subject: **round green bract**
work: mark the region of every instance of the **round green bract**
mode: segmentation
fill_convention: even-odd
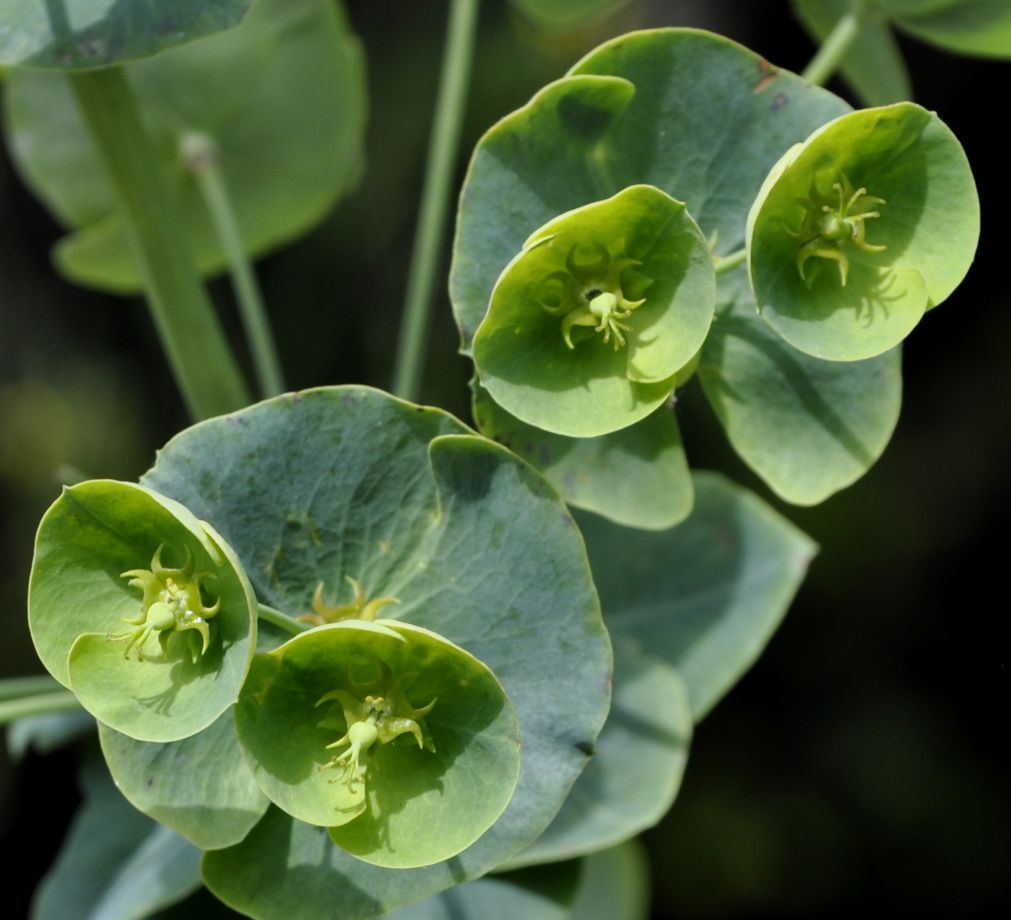
[[[974,255],[979,233],[979,201],[970,169],[959,142],[937,116],[910,102],[846,114],[819,129],[808,140],[787,152],[770,173],[748,217],[749,276],[761,314],[777,333],[801,351],[828,360],[854,361],[879,355],[903,341],[926,311],[945,300],[965,276]],[[856,217],[837,244],[827,239],[814,223],[838,213]]]
[[[590,438],[629,426],[652,412],[673,391],[673,375],[691,360],[703,342],[712,319],[715,299],[715,278],[706,242],[682,203],[651,186],[637,185],[562,215],[537,230],[503,272],[492,293],[488,311],[474,337],[474,359],[481,381],[498,404],[521,420],[556,434]],[[620,327],[573,325],[566,340],[565,319],[590,310],[593,300],[603,293],[618,296]]]
[[[470,845],[500,816],[512,796],[519,774],[519,732],[514,709],[491,671],[467,652],[429,631],[390,621],[365,622],[352,620],[323,626],[299,635],[272,652],[256,658],[236,711],[237,732],[263,791],[280,807],[302,821],[331,828],[331,837],[340,847],[373,864],[402,868],[426,865],[451,857]],[[340,769],[328,765],[335,753],[327,747],[349,731],[340,702],[320,698],[337,689],[363,700],[366,694],[385,696],[392,680],[418,710],[436,701],[423,721],[424,749],[409,731],[386,743],[374,742],[368,751],[364,780],[349,785],[339,779]]]
[[[256,602],[246,577],[228,545],[209,527],[176,502],[140,485],[97,479],[68,488],[44,515],[38,533],[29,589],[29,625],[39,657],[53,676],[74,691],[84,708],[117,731],[142,741],[172,741],[191,736],[212,723],[238,696],[255,644]],[[196,572],[211,575],[205,582],[211,598],[220,598],[220,608],[210,622],[210,644],[203,654],[194,654],[189,641],[196,631],[171,629],[164,655],[152,639],[147,639],[143,661],[124,655],[125,642],[110,639],[134,628],[123,621],[143,614],[142,593],[122,573],[149,569],[159,546],[164,566],[182,567],[189,552]]]

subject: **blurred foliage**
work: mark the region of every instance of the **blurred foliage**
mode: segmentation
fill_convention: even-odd
[[[1000,601],[974,600],[1002,570],[999,553],[1011,508],[1008,348],[1011,341],[1011,280],[1005,269],[1011,194],[989,111],[1011,81],[1007,63],[957,58],[899,35],[918,103],[940,112],[968,151],[983,201],[984,231],[976,263],[953,302],[919,330],[904,354],[906,398],[897,434],[881,461],[860,483],[813,509],[783,507],[734,455],[715,426],[697,383],[680,393],[677,410],[693,467],[719,468],[775,504],[822,546],[807,583],[759,664],[698,728],[679,801],[667,819],[647,836],[655,883],[653,917],[811,917],[874,909],[898,915],[990,916],[1011,907],[1006,829],[1011,812],[1001,728],[1008,704],[1008,626]],[[25,626],[25,595],[34,529],[57,490],[56,473],[65,463],[93,476],[137,477],[185,419],[142,304],[80,291],[55,277],[46,254],[60,231],[0,162],[0,607],[8,625],[0,661],[4,675],[38,671]],[[444,29],[443,4],[350,0],[349,14],[366,47],[371,108],[361,186],[313,234],[258,264],[290,386],[351,382],[388,386]],[[503,0],[485,0],[457,180],[480,133],[602,39],[633,27],[687,25],[719,30],[777,63],[800,71],[814,50],[786,0],[747,5],[731,0],[639,1],[587,31],[547,39]],[[68,755],[28,756],[15,768],[0,763],[2,852],[22,851],[34,824],[20,802],[46,787],[50,827],[65,827],[75,802]],[[433,324],[424,399],[468,418],[467,362],[456,355],[458,336],[442,291]],[[226,284],[211,286],[231,334],[240,339]],[[33,854],[36,876],[48,865],[59,841],[53,833]],[[27,871],[10,904],[10,916],[24,916],[31,885]]]

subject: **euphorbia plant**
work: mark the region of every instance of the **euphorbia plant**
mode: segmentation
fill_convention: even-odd
[[[364,101],[357,44],[337,6],[323,0],[257,0],[240,26],[245,3],[176,6],[172,41],[117,9],[78,33],[75,16],[17,19],[28,44],[0,28],[0,59],[15,67],[7,97],[8,138],[22,173],[72,233],[57,246],[57,264],[70,279],[109,291],[144,290],[195,423],[168,442],[138,484],[93,479],[68,487],[42,519],[31,578],[29,625],[42,663],[63,687],[58,706],[81,706],[95,717],[107,770],[129,803],[158,823],[158,853],[180,869],[179,897],[201,883],[231,908],[258,918],[379,917],[481,916],[500,898],[532,918],[638,916],[628,840],[660,820],[675,798],[693,728],[750,665],[781,619],[816,548],[759,498],[715,475],[690,473],[672,404],[696,376],[736,452],[781,498],[814,504],[861,477],[882,452],[896,423],[901,385],[897,347],[926,311],[952,294],[975,253],[979,201],[961,146],[937,116],[909,102],[857,111],[819,85],[861,34],[864,4],[853,3],[804,77],[778,70],[739,44],[700,30],[658,29],[608,40],[480,138],[461,191],[449,286],[463,353],[473,358],[473,430],[444,411],[415,405],[427,295],[439,234],[421,232],[397,372],[399,399],[362,386],[323,387],[247,405],[247,386],[210,310],[200,278],[228,266],[244,317],[262,396],[281,390],[281,377],[248,258],[308,228],[356,173]],[[421,226],[440,225],[476,16],[475,0],[454,0],[444,83]],[[119,801],[89,763],[86,815]],[[586,892],[610,871],[626,878],[612,901]],[[249,77],[240,107],[226,83]],[[582,882],[565,860],[593,860]]]

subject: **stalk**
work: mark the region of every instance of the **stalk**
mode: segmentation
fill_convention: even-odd
[[[416,400],[419,395],[436,274],[445,231],[446,216],[472,59],[479,0],[452,0],[433,130],[431,136],[420,210],[409,272],[407,291],[392,384],[393,393],[408,400]]]
[[[199,419],[236,410],[249,402],[247,389],[220,327],[203,284],[186,245],[186,238],[166,178],[156,165],[158,160],[140,118],[134,96],[120,66],[73,73],[68,76],[77,102],[107,172],[125,220],[131,245],[142,276],[148,304],[166,356],[192,418]]]

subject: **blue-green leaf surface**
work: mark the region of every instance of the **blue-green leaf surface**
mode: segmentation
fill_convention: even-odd
[[[685,683],[696,722],[703,717],[753,663],[779,624],[803,577],[816,548],[810,539],[747,490],[734,486],[721,476],[707,473],[695,476],[696,502],[692,515],[679,527],[663,532],[633,531],[581,514],[580,518],[605,616],[615,635],[629,636],[678,670]]]
[[[137,741],[100,724],[99,735],[104,756],[118,788],[136,808],[186,837],[201,849],[213,849],[232,845],[242,840],[265,812],[269,802],[257,785],[243,757],[236,738],[231,707],[204,731],[180,741],[163,743]]]
[[[342,602],[346,575],[358,579],[368,597],[396,596],[401,602],[382,613],[440,634],[484,662],[501,682],[520,717],[522,771],[517,791],[502,817],[482,838],[454,859],[424,869],[390,870],[371,866],[340,851],[325,834],[271,809],[241,844],[206,856],[203,870],[209,887],[230,905],[257,916],[316,917],[339,896],[348,918],[365,917],[412,902],[495,867],[533,841],[550,822],[586,762],[605,715],[609,698],[610,650],[578,530],[554,491],[532,470],[496,444],[476,437],[446,413],[411,405],[366,388],[348,386],[289,395],[195,426],[169,443],[144,481],[173,495],[233,539],[260,601],[293,615],[307,611],[320,581],[327,604]]]
[[[561,811],[540,839],[510,862],[516,866],[568,859],[616,845],[656,824],[671,807],[681,782],[694,720],[686,687],[673,667],[643,650],[641,644],[625,635],[615,639],[615,684],[611,711],[599,738],[595,755],[575,784]]]
[[[902,399],[901,350],[896,348],[880,356],[852,363],[821,360],[792,348],[759,317],[742,268],[723,280],[723,305],[702,354],[698,372],[704,391],[737,454],[782,498],[796,504],[815,505],[858,479],[878,460],[887,445],[898,420]]]

